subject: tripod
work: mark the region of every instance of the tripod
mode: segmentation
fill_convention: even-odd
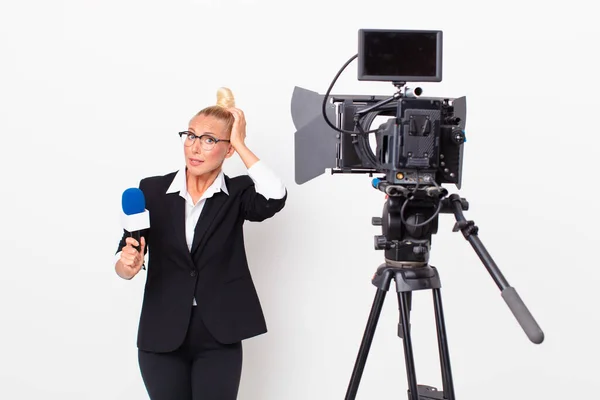
[[[454,213],[456,221],[453,231],[461,231],[465,238],[469,241],[502,292],[502,296],[531,341],[539,345],[545,336],[515,290],[510,286],[477,236],[478,230],[473,221],[468,221],[464,218],[463,211],[468,209],[468,202],[455,194],[445,199],[445,189],[423,190],[409,194],[407,190],[400,187],[390,190],[380,186],[389,196],[384,207],[382,218],[373,218],[373,225],[382,226],[383,235],[375,236],[375,250],[385,250],[385,263],[379,266],[371,282],[377,289],[346,394],[345,400],[355,399],[386,294],[393,278],[395,282],[400,314],[398,334],[403,341],[404,356],[408,383],[408,400],[455,400],[454,387],[442,304],[440,276],[436,268],[428,264],[429,252],[432,235],[436,233],[439,213]],[[412,298],[412,292],[419,290],[432,290],[442,382],[442,391],[430,386],[417,384],[410,328],[410,314]],[[443,195],[436,196],[431,193]]]

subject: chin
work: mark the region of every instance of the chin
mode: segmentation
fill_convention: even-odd
[[[188,164],[187,167],[188,170],[192,175],[197,176],[204,175],[212,172],[217,168],[213,166],[207,165],[204,163],[202,164],[197,166],[193,166]]]

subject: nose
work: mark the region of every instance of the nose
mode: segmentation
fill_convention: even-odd
[[[201,149],[202,149],[201,143],[199,138],[196,138],[193,143],[192,146],[192,151],[195,153],[201,153]]]

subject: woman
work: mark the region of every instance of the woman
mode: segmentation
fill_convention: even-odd
[[[260,221],[272,217],[284,207],[288,192],[281,181],[245,144],[246,128],[244,113],[235,107],[233,97],[228,89],[220,88],[217,105],[208,107],[197,113],[190,122],[187,130],[179,133],[183,143],[185,168],[165,175],[142,179],[139,186],[144,194],[150,217],[150,228],[142,233],[141,244],[124,234],[119,245],[115,270],[121,278],[132,279],[144,265],[144,255],[148,251],[148,269],[137,339],[140,371],[151,400],[234,400],[237,396],[242,366],[242,340],[265,333],[267,329],[261,307],[248,266],[244,247],[243,224],[245,220]],[[237,152],[248,169],[248,174],[231,178],[222,172],[223,161]],[[133,247],[140,245],[140,253]]]

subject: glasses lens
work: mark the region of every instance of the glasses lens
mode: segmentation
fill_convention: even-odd
[[[196,136],[191,132],[181,132],[180,137],[183,144],[188,147],[193,145],[196,140],[199,140],[202,148],[207,151],[212,150],[215,146],[217,142],[213,137],[206,135],[200,137]]]
[[[192,145],[194,140],[189,137],[190,133],[186,132],[182,132],[181,134],[180,132],[180,138],[183,144],[187,146],[191,146]]]
[[[215,139],[209,136],[202,136],[201,139],[202,148],[207,151],[209,151],[213,149],[216,143]]]

